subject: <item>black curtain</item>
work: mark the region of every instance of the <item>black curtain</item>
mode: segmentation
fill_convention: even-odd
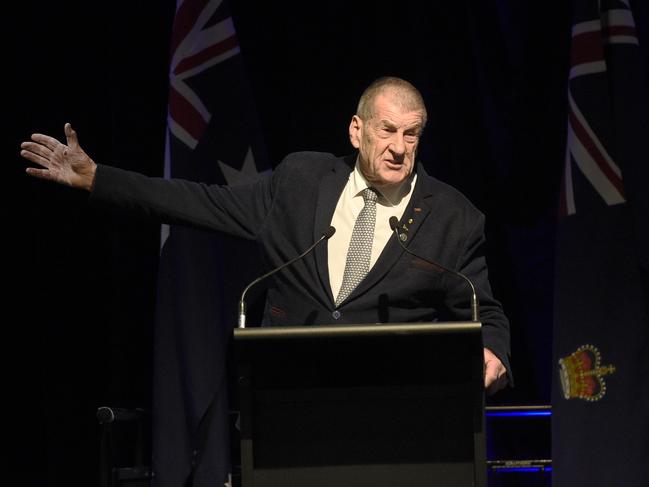
[[[158,250],[158,225],[103,214],[86,207],[86,195],[25,177],[17,146],[34,131],[62,137],[63,123],[72,122],[86,151],[97,161],[156,175],[162,175],[166,108],[169,38],[175,3],[141,0],[126,3],[28,2],[18,15],[8,17],[14,81],[7,99],[5,169],[10,175],[6,204],[8,283],[7,332],[10,411],[16,416],[12,463],[26,485],[87,485],[98,481],[99,435],[94,413],[102,405],[150,407],[152,333]],[[502,301],[512,323],[513,357],[517,387],[491,399],[496,403],[549,403],[552,314],[552,270],[555,206],[563,154],[570,15],[569,6],[513,2],[448,2],[432,7],[414,4],[379,7],[373,2],[327,2],[316,5],[239,0],[230,3],[271,163],[276,164],[289,152],[306,149],[345,154],[351,151],[346,130],[361,90],[376,77],[390,74],[408,79],[422,90],[431,118],[419,154],[432,174],[459,188],[487,215],[490,273],[496,296]]]

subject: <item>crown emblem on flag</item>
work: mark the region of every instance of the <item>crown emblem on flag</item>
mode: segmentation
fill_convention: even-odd
[[[601,366],[601,355],[599,350],[595,346],[588,344],[580,347],[573,353],[566,357],[559,359],[559,373],[563,392],[565,399],[572,399],[577,398],[592,402],[600,400],[606,394],[606,384],[603,376],[611,374],[616,370],[614,365]]]

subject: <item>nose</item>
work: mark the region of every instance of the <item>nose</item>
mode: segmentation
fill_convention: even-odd
[[[399,132],[394,133],[392,141],[390,145],[390,149],[393,153],[393,154],[401,156],[405,154],[406,150],[405,139],[403,134]]]

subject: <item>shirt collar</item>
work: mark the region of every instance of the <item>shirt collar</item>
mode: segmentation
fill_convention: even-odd
[[[415,171],[403,182],[398,187],[388,188],[382,190],[378,188],[373,188],[380,194],[379,203],[382,198],[385,205],[386,201],[390,206],[395,206],[399,204],[403,197],[407,196],[411,191],[415,184],[417,176]],[[355,166],[350,178],[351,190],[351,194],[354,196],[360,195],[362,191],[370,186],[362,173],[357,159]]]

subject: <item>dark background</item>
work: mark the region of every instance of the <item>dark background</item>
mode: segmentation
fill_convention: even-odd
[[[26,177],[18,144],[36,131],[63,138],[63,123],[70,121],[78,132],[82,146],[96,161],[155,175],[162,175],[166,116],[168,49],[175,2],[142,0],[127,2],[28,2],[8,16],[9,88],[5,90],[7,112],[3,125],[7,139],[5,169],[9,174],[4,208],[7,280],[5,315],[5,401],[11,438],[11,463],[26,485],[86,485],[96,483],[100,436],[94,413],[102,404],[150,408],[153,321],[159,225],[111,216],[86,206],[87,195]],[[557,194],[565,140],[565,93],[569,55],[570,13],[568,2],[466,2],[418,3],[331,2],[309,3],[231,1],[231,8],[270,160],[274,166],[289,152],[306,149],[345,154],[351,151],[346,129],[362,89],[378,75],[396,75],[412,81],[424,93],[430,118],[419,153],[430,173],[457,187],[487,214],[490,272],[493,288],[511,320],[516,387],[491,399],[492,404],[549,404],[551,356],[553,247]]]

